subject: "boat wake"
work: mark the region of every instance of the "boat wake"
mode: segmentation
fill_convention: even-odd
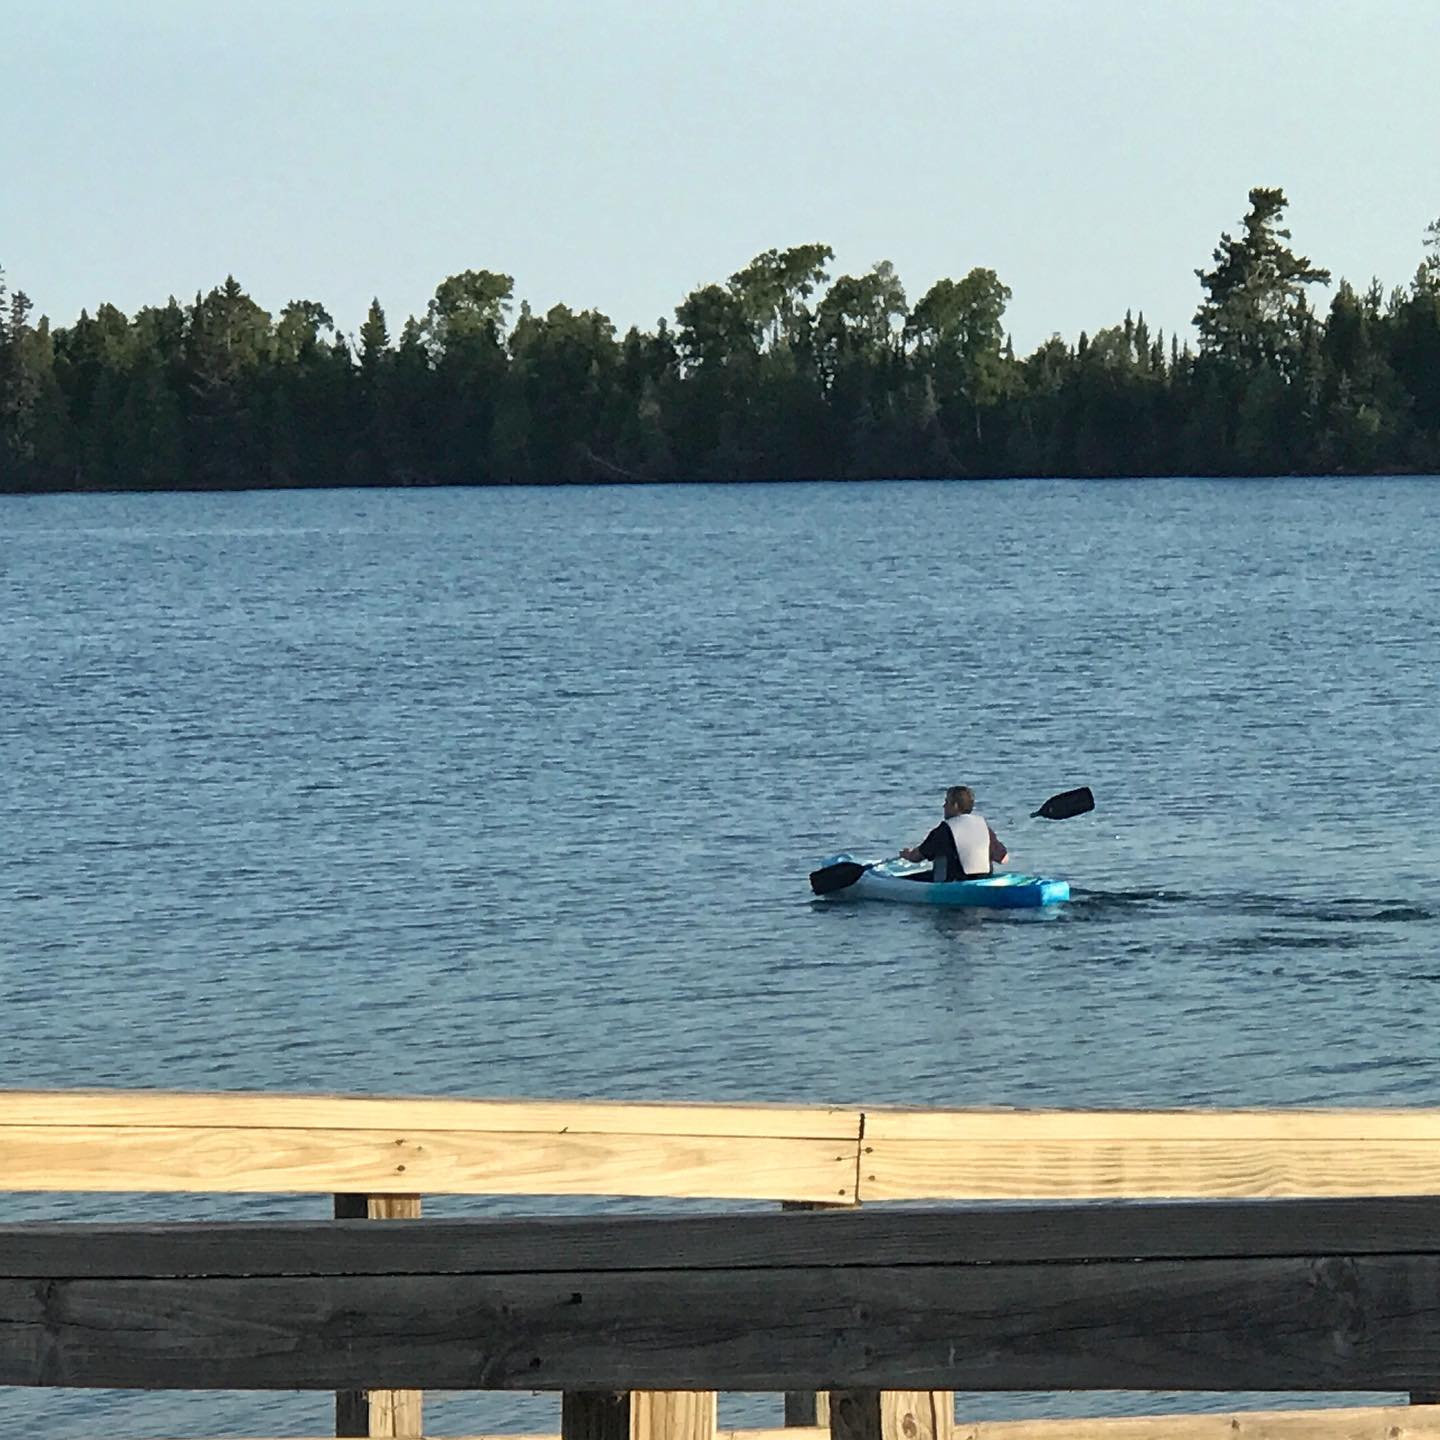
[[[1107,890],[1074,886],[1072,890],[1072,918],[1117,916],[1180,906],[1234,916],[1327,925],[1358,925],[1424,923],[1440,919],[1440,910],[1393,897],[1350,897],[1317,899],[1250,892],[1196,894],[1177,889],[1159,888],[1127,890]]]

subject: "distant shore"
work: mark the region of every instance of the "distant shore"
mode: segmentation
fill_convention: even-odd
[[[628,479],[600,476],[574,480],[472,481],[406,479],[363,484],[340,482],[150,486],[97,486],[2,488],[0,497],[32,497],[48,495],[95,496],[146,494],[260,493],[294,491],[467,488],[480,489],[566,488],[581,486],[633,487],[849,484],[1073,481],[1090,482],[1153,480],[1212,480],[1261,481],[1279,479],[1330,479],[1375,480],[1391,478],[1440,479],[1440,466],[1433,470],[1391,469],[1369,471],[1281,472],[1215,475],[1198,473],[1113,475],[915,475],[758,477],[632,478]]]
[[[675,323],[619,335],[605,314],[556,305],[542,316],[515,302],[512,276],[471,269],[443,280],[423,317],[408,317],[394,339],[378,298],[355,336],[340,333],[320,302],[296,300],[272,317],[232,277],[206,294],[126,314],[108,303],[55,330],[17,290],[0,313],[0,492],[215,490],[340,486],[723,482],[834,479],[1432,474],[1440,471],[1440,220],[1428,229],[1419,266],[1407,289],[1359,291],[1340,279],[1323,314],[1309,297],[1332,276],[1289,248],[1282,190],[1254,188],[1239,238],[1224,233],[1200,284],[1195,343],[1150,329],[1140,312],[1070,343],[1055,334],[1026,358],[1016,357],[1003,320],[1012,293],[991,268],[936,282],[913,306],[890,262],[831,280],[828,245],[765,251],[723,283],[701,286],[675,307]]]

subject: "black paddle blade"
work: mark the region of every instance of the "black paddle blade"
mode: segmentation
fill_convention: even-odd
[[[1090,811],[1095,808],[1094,797],[1089,787],[1081,787],[1051,797],[1036,811],[1032,813],[1032,818],[1044,818],[1055,820],[1070,818]]]
[[[813,892],[817,895],[826,895],[845,888],[855,883],[868,867],[855,862],[838,862],[810,873],[809,879]]]

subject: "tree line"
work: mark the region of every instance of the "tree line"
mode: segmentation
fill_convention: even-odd
[[[1283,190],[1253,188],[1240,230],[1223,234],[1199,280],[1196,343],[1150,330],[1141,314],[1070,343],[1055,335],[1019,359],[1003,327],[1010,290],[991,268],[936,282],[912,307],[891,263],[831,279],[832,248],[821,243],[765,252],[726,280],[695,289],[652,332],[633,327],[621,337],[605,314],[557,305],[541,316],[515,300],[512,276],[473,269],[443,280],[426,310],[393,333],[378,299],[355,335],[342,335],[321,303],[296,299],[272,317],[232,278],[191,302],[142,307],[132,318],[108,303],[57,329],[0,275],[0,489],[25,491],[714,479],[1440,472],[1440,219],[1427,227],[1414,280],[1392,291],[1340,282],[1325,306],[1310,299],[1332,276],[1290,248]]]

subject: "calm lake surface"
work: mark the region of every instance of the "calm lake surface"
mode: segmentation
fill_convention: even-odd
[[[5,1088],[111,1086],[464,1095],[1081,1106],[1440,1104],[1440,563],[1440,480],[903,483],[0,498],[0,1000]],[[889,855],[936,823],[944,786],[965,782],[1023,869],[1070,878],[1077,902],[1048,918],[812,901],[805,875],[830,850]],[[331,1424],[326,1397],[33,1393],[0,1390],[0,1427],[43,1434],[318,1434]],[[320,1215],[321,1201],[6,1196],[12,1218]],[[432,1399],[434,1429],[556,1428],[549,1401]],[[961,1405],[968,1415],[1137,1409],[1133,1403],[987,1396]],[[1058,824],[1026,818],[1047,795],[1082,783],[1096,792],[1095,813]],[[764,1424],[773,1403],[740,1399],[726,1419]],[[431,1214],[468,1213],[476,1203],[432,1201]]]

